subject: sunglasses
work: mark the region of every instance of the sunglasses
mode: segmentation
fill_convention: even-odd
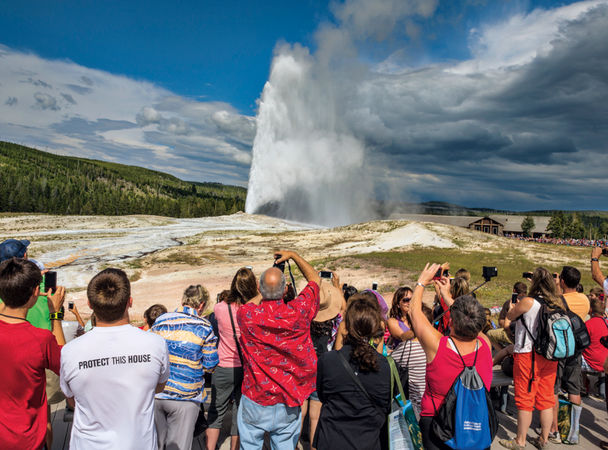
[[[411,301],[411,298],[403,298],[402,300],[401,298],[401,303],[406,303]]]

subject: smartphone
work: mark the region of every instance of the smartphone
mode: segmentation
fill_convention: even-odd
[[[329,280],[333,279],[333,273],[330,271],[320,271],[319,274],[320,278],[329,279]]]
[[[378,283],[377,282],[373,282],[372,285],[372,290],[377,291],[378,287]]]
[[[44,283],[46,292],[55,292],[57,285],[57,272],[53,271],[49,271],[45,274],[44,279]]]
[[[516,293],[512,293],[512,295],[511,302],[515,304],[516,303],[517,303],[518,298],[518,294]]]
[[[433,280],[440,280],[442,276],[442,274],[447,274],[448,272],[446,269],[444,272],[442,268],[439,268],[435,274],[433,278]]]
[[[523,271],[522,278],[527,279],[528,279],[533,277],[533,273],[531,272],[524,272]]]
[[[493,266],[483,266],[482,269],[482,276],[486,282],[490,281],[490,279],[497,276],[498,274],[497,268]]]
[[[608,247],[604,247],[602,250],[602,255],[607,256],[608,256]]]
[[[558,278],[558,273],[553,273],[553,278],[556,279]]]
[[[68,310],[73,310],[74,308],[74,303],[73,301],[69,301],[68,304]]]

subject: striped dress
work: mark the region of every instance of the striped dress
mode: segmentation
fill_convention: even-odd
[[[203,403],[204,371],[212,371],[219,362],[219,359],[216,346],[217,338],[214,334],[210,322],[205,318],[199,317],[195,309],[183,305],[174,312],[164,314],[158,317],[151,331],[163,337],[167,343],[170,363],[170,376],[163,392],[156,395],[157,399],[183,400]]]
[[[426,355],[421,345],[417,339],[414,339],[402,342],[396,347],[391,356],[400,367],[409,367],[409,386],[410,400],[417,417],[419,417],[421,409],[421,400],[425,390],[426,359]]]

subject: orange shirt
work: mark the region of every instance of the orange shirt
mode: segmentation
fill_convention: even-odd
[[[574,292],[570,293],[565,293],[564,296],[571,311],[575,313],[584,321],[589,314],[590,307],[590,303],[588,298],[585,294]]]

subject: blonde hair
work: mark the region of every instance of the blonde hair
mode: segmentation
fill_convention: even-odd
[[[203,304],[207,304],[209,300],[209,293],[206,288],[199,284],[200,285],[190,285],[184,292],[182,299],[182,305],[191,307],[197,309]]]
[[[551,309],[565,309],[561,296],[558,291],[553,275],[546,269],[542,267],[538,267],[534,271],[531,284],[528,295],[534,298],[541,297]]]

